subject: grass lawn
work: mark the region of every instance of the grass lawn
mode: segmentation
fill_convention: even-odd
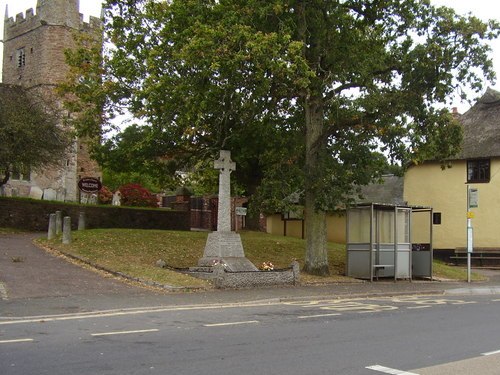
[[[175,286],[209,287],[209,283],[171,270],[158,268],[155,264],[157,260],[162,259],[171,267],[184,268],[195,266],[202,256],[207,236],[207,232],[164,231],[159,230],[99,229],[72,232],[72,243],[64,246],[60,240],[37,240],[40,244],[51,249],[74,255],[105,268],[124,273],[137,278]],[[247,258],[257,266],[265,262],[272,262],[276,268],[286,268],[295,258],[303,267],[305,240],[289,237],[275,236],[259,232],[244,231],[240,233]],[[357,280],[343,276],[345,272],[345,245],[328,243],[328,253],[331,276],[321,277],[301,273],[302,283],[325,283]],[[448,266],[439,262],[434,262],[434,276],[449,279],[466,280],[466,270]]]

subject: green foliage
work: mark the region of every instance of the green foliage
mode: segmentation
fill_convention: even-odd
[[[20,87],[0,85],[0,102],[0,186],[7,183],[13,170],[24,170],[28,169],[35,170],[50,165],[58,165],[64,157],[67,149],[71,143],[71,133],[60,126],[60,113],[54,106],[44,100],[33,91],[28,94]]]
[[[213,160],[219,148],[231,150],[238,167],[234,177],[250,195],[259,190],[260,198],[255,200],[269,210],[283,208],[282,199],[294,192],[304,192],[306,212],[321,213],[349,201],[356,187],[378,179],[386,166],[373,152],[381,151],[402,165],[429,158],[444,160],[459,151],[460,129],[446,111],[435,109],[454,92],[466,92],[467,87],[480,92],[483,80],[494,79],[487,41],[499,36],[498,22],[484,23],[472,16],[458,16],[452,9],[432,7],[427,1],[411,0],[366,1],[240,0],[216,1],[179,0],[165,1],[137,0],[106,0],[106,33],[115,47],[105,56],[103,88],[110,87],[107,97],[112,102],[124,105],[135,115],[146,120],[154,137],[147,138],[155,152],[148,155],[156,158],[160,154],[173,165],[192,166],[202,160]],[[326,252],[318,251],[325,256],[307,269],[327,267]],[[317,247],[326,240],[319,237],[308,242],[308,246]],[[322,225],[320,220],[306,220],[306,225]],[[321,231],[308,226],[308,237]]]

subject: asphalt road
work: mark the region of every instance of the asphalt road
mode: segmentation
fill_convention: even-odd
[[[500,328],[497,323],[500,312],[500,299],[498,295],[482,296],[432,296],[386,297],[363,299],[314,299],[284,302],[258,302],[243,304],[216,304],[169,306],[27,318],[3,318],[0,322],[0,375],[50,374],[174,374],[178,375],[213,374],[282,374],[293,375],[312,374],[373,375],[380,374],[425,375],[470,374],[492,375],[500,373]]]

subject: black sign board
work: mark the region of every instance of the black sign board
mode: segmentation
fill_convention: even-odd
[[[88,193],[96,193],[102,188],[102,184],[100,180],[96,178],[88,177],[86,177],[79,180],[78,185],[79,189],[83,192]]]

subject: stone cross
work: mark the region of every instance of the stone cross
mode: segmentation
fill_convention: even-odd
[[[239,234],[231,231],[231,209],[230,186],[230,173],[236,169],[236,164],[230,160],[230,151],[221,150],[219,159],[214,162],[214,168],[220,170],[219,179],[219,190],[218,213],[217,231],[208,234],[203,256],[198,262],[198,267],[212,267],[217,264],[224,264],[224,269],[235,272],[240,271],[257,271],[257,268],[245,257],[242,242]]]
[[[219,170],[219,190],[217,232],[231,232],[231,208],[230,185],[230,173],[236,169],[236,164],[231,161],[230,151],[225,150],[221,150],[219,159],[214,161],[214,168]]]

